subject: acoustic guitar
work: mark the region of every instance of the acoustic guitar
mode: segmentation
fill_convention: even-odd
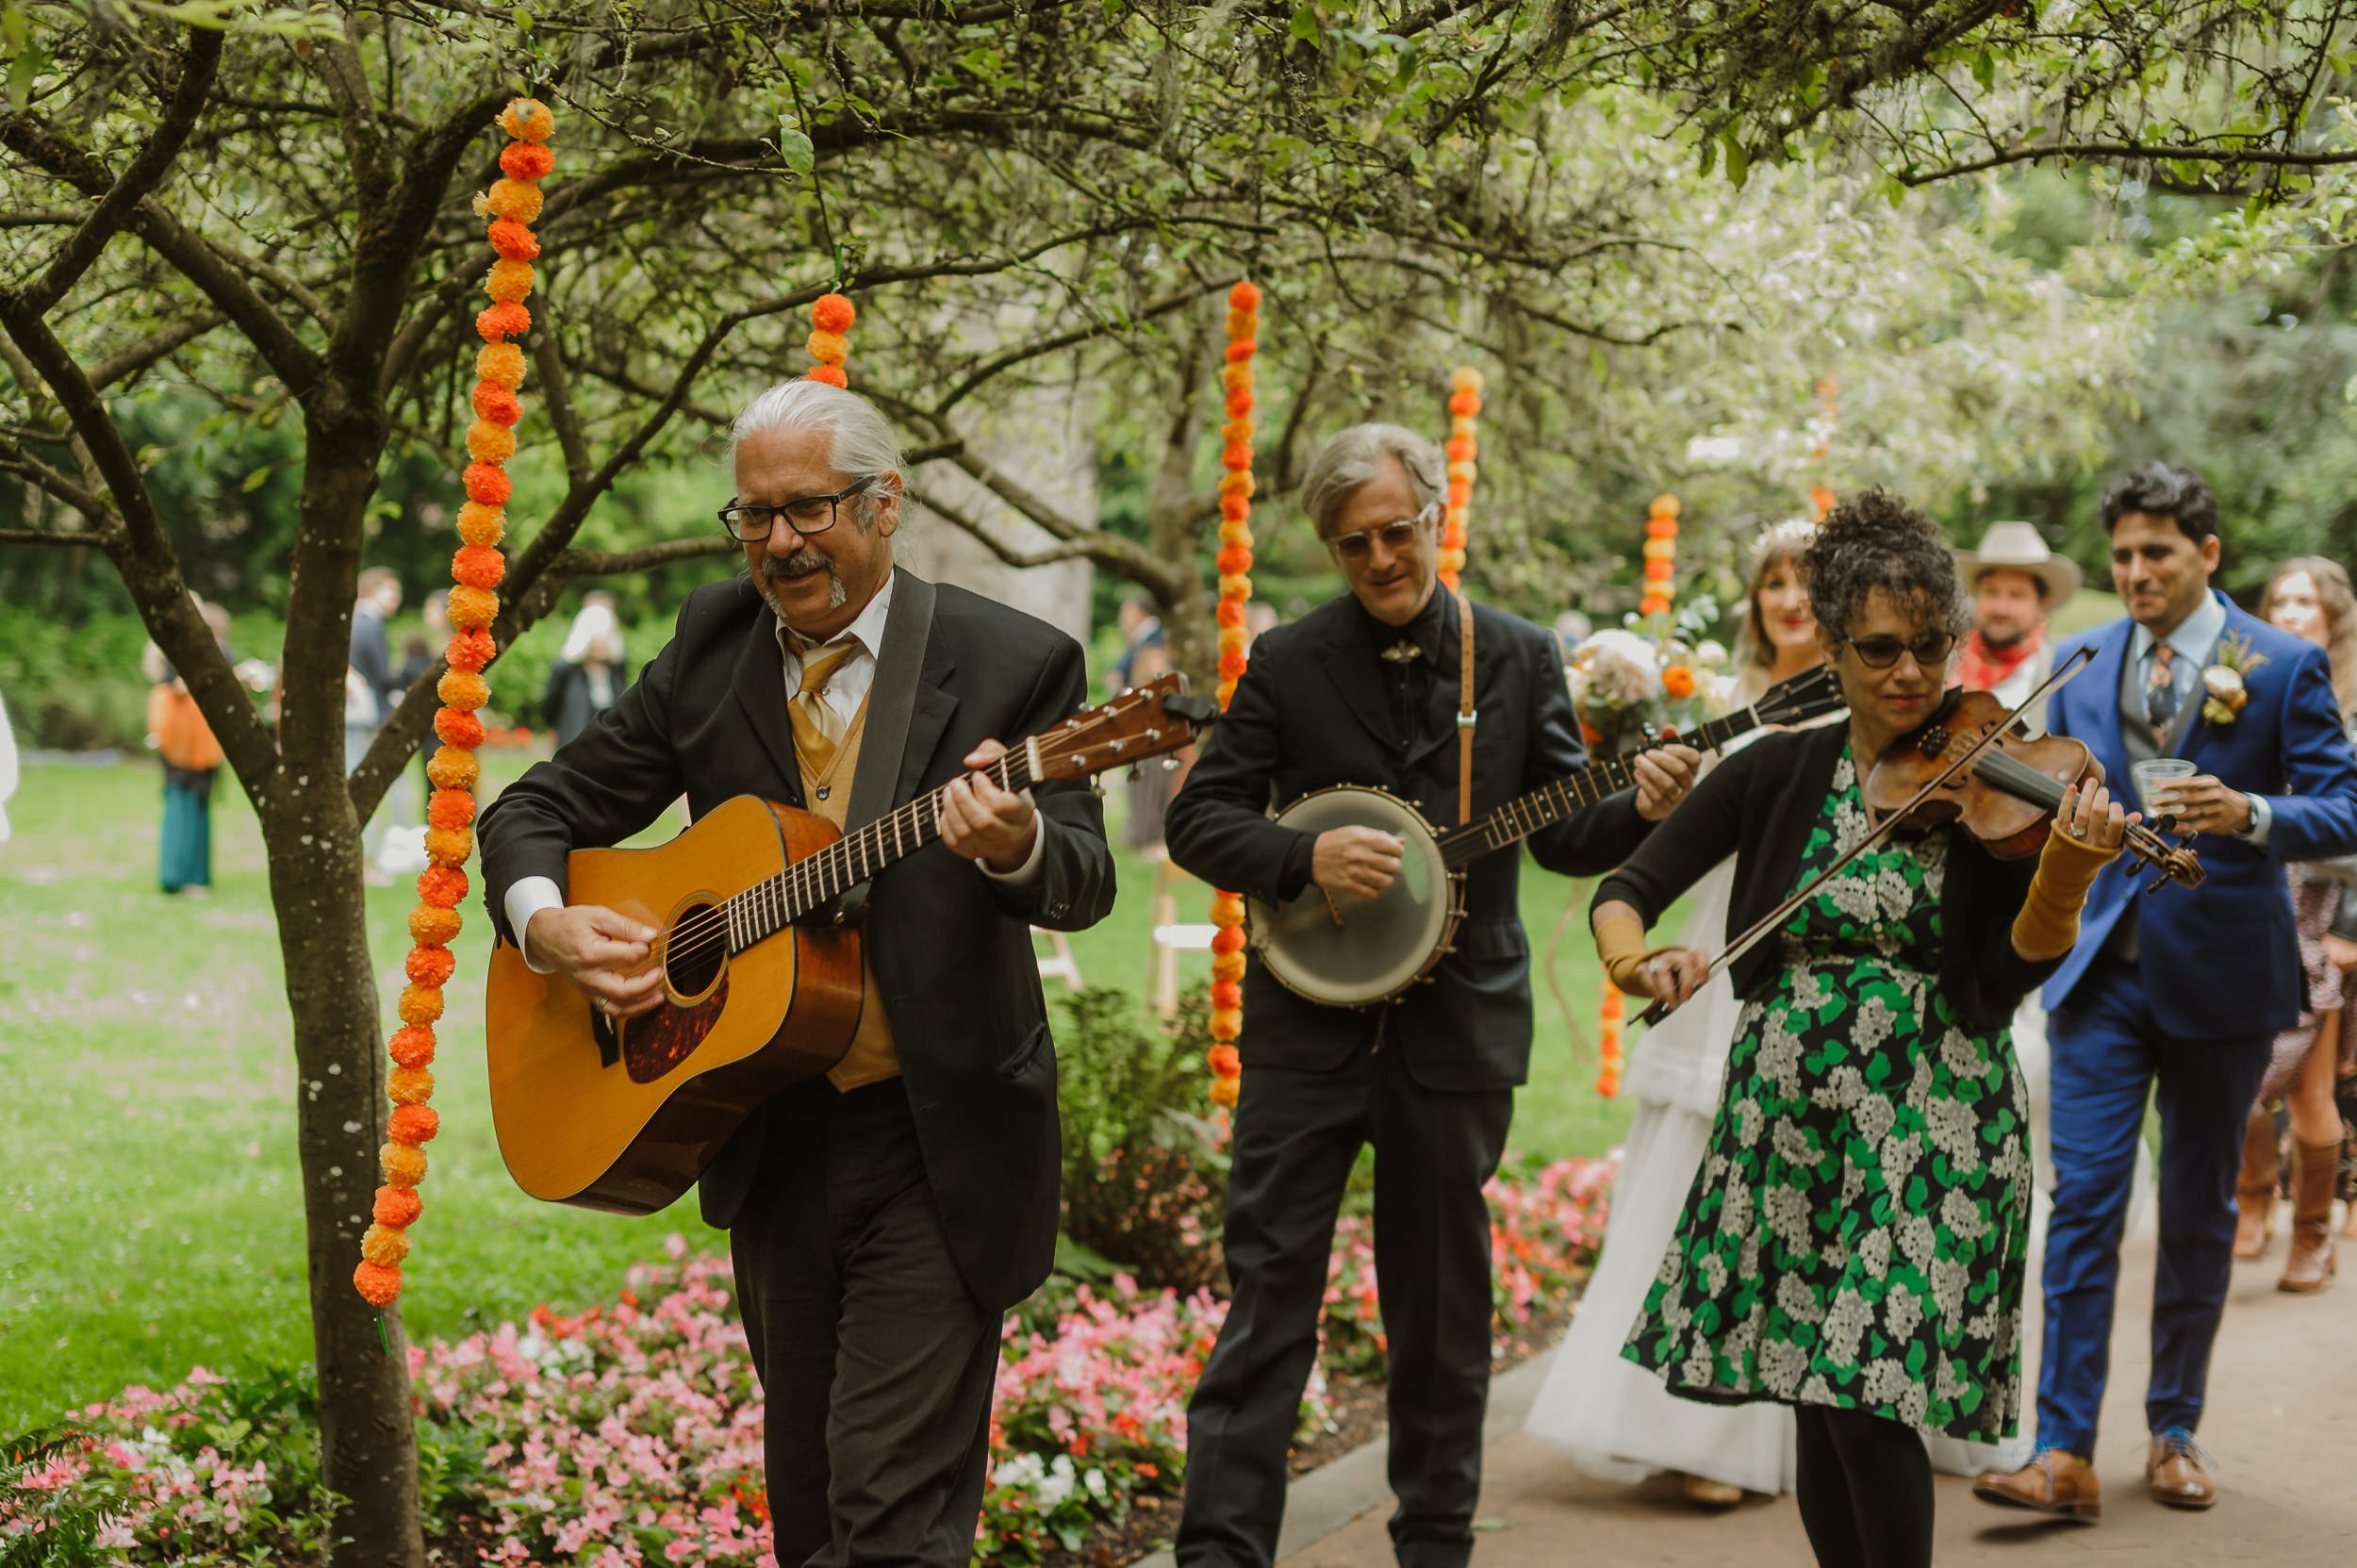
[[[1343,784],[1312,791],[1289,804],[1274,817],[1278,824],[1314,834],[1343,826],[1373,826],[1402,840],[1401,874],[1374,900],[1337,900],[1313,884],[1279,905],[1250,898],[1246,903],[1249,940],[1271,976],[1300,996],[1323,1005],[1363,1008],[1388,1001],[1428,978],[1447,953],[1464,914],[1463,880],[1470,864],[1634,784],[1633,751],[1558,780],[1462,824],[1437,830],[1413,805],[1380,788]],[[1771,687],[1753,704],[1701,725],[1691,734],[1657,737],[1644,749],[1675,741],[1706,752],[1756,727],[1801,724],[1843,709],[1843,700],[1832,672],[1821,668]]]
[[[558,975],[535,973],[512,943],[495,945],[487,982],[487,1058],[493,1119],[503,1157],[518,1185],[538,1198],[637,1215],[665,1208],[693,1184],[753,1109],[781,1090],[829,1071],[850,1047],[867,997],[855,915],[872,878],[938,838],[945,785],[845,835],[817,815],[747,795],[721,803],[664,847],[636,850],[577,850],[568,856],[569,901],[606,906],[658,932],[650,962],[664,971],[663,1002],[651,1012],[618,1020],[592,1009],[587,995]],[[983,772],[1011,792],[1048,780],[1081,778],[1179,750],[1216,714],[1210,702],[1184,695],[1184,676],[1173,672],[1015,745]]]

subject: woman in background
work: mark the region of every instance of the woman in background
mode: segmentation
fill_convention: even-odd
[[[2323,1290],[2335,1270],[2330,1214],[2344,1137],[2334,1086],[2349,1046],[2343,1015],[2344,969],[2357,960],[2357,946],[2331,933],[2347,884],[2357,873],[2357,859],[2289,866],[2298,942],[2307,980],[2309,1009],[2295,1027],[2280,1034],[2249,1126],[2238,1192],[2237,1258],[2260,1257],[2270,1239],[2279,1165],[2274,1106],[2286,1106],[2292,1143],[2293,1230],[2279,1290],[2302,1294]],[[2275,569],[2260,598],[2258,614],[2272,624],[2328,650],[2334,689],[2346,719],[2357,715],[2357,596],[2343,567],[2317,556],[2286,560]]]
[[[1621,1358],[1623,1342],[1657,1271],[1709,1138],[1739,1009],[1730,980],[1722,974],[1689,1004],[1640,1039],[1624,1087],[1636,1105],[1610,1205],[1607,1234],[1597,1266],[1527,1421],[1529,1430],[1565,1452],[1580,1469],[1600,1479],[1634,1484],[1659,1471],[1676,1474],[1687,1499],[1702,1507],[1732,1507],[1746,1491],[1773,1494],[1789,1489],[1793,1471],[1793,1422],[1779,1405],[1710,1406],[1673,1397],[1656,1378]],[[1791,520],[1767,529],[1754,546],[1739,645],[1739,703],[1754,701],[1770,686],[1823,662],[1800,559],[1815,535],[1814,524]],[[1697,889],[1682,943],[1708,951],[1722,946],[1734,867],[1732,858],[1719,865]],[[1723,749],[1730,755],[1761,732],[1753,732]]]
[[[611,707],[627,685],[624,645],[612,597],[600,590],[587,595],[571,626],[559,659],[552,666],[541,707],[560,747],[586,729],[599,714]]]
[[[158,752],[164,766],[164,811],[159,841],[159,885],[166,894],[206,895],[210,887],[210,796],[223,754],[195,701],[158,647],[150,642],[142,652],[142,671],[151,684],[147,719],[148,741]],[[197,606],[225,657],[230,657],[228,615],[218,606],[198,599]]]

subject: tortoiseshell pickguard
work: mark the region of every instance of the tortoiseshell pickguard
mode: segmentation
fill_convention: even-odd
[[[729,984],[725,972],[712,993],[691,1008],[667,1004],[650,1013],[624,1020],[622,1031],[622,1062],[632,1082],[646,1083],[660,1080],[691,1057],[718,1021],[727,1001]]]

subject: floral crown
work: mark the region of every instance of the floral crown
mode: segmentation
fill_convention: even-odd
[[[1818,532],[1817,522],[1803,519],[1791,519],[1767,525],[1754,540],[1749,555],[1750,569],[1755,575],[1762,565],[1772,559],[1788,556],[1796,559],[1813,543]]]

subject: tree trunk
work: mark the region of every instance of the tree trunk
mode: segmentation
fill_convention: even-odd
[[[397,1309],[381,1314],[360,1298],[351,1280],[371,1209],[386,1110],[384,1061],[376,986],[368,948],[359,827],[337,776],[296,792],[281,818],[265,823],[265,840],[294,1032],[299,1146],[305,1197],[306,1249],[325,1484],[344,1501],[328,1560],[341,1568],[418,1568],[424,1562],[405,1339]]]
[[[1177,407],[1148,494],[1147,517],[1151,550],[1170,569],[1164,580],[1146,585],[1154,592],[1174,667],[1186,675],[1190,691],[1210,697],[1217,690],[1217,633],[1211,593],[1206,589],[1207,567],[1217,547],[1215,535],[1208,541],[1202,537],[1201,510],[1191,484],[1202,427],[1197,409],[1199,340],[1191,338],[1182,354],[1177,387]]]
[[[383,437],[382,409],[329,391],[306,407],[306,462],[287,636],[278,775],[253,793],[259,803],[294,1034],[298,1130],[325,1484],[343,1500],[328,1559],[335,1568],[420,1568],[424,1560],[405,1338],[396,1311],[380,1313],[361,1299],[351,1279],[370,1220],[387,1111],[379,997],[368,945],[360,818],[352,804],[343,764],[343,698],[354,582]]]

